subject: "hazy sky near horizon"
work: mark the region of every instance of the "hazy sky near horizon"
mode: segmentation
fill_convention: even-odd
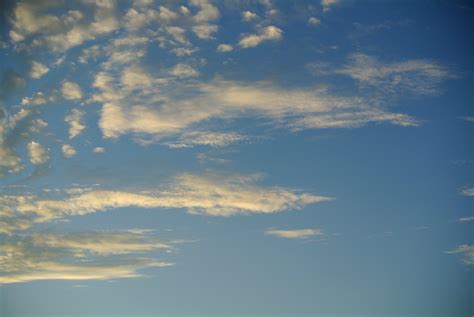
[[[474,202],[474,73],[474,5],[468,1],[356,1],[196,0],[180,1],[44,0],[2,2],[0,28],[0,316],[275,316],[469,316],[473,315]]]

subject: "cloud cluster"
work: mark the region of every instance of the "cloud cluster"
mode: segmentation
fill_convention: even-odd
[[[61,2],[43,1],[22,1],[17,3],[13,10],[11,19],[12,25],[12,29],[9,34],[12,41],[19,43],[29,41],[32,47],[45,46],[52,51],[61,52],[104,34],[108,34],[118,28],[118,21],[116,14],[115,1],[109,0],[97,1],[85,0],[81,2],[79,7],[84,6],[83,10],[70,10],[62,15],[56,15],[45,13],[47,11],[53,11]],[[92,10],[93,14],[83,14],[87,10]]]

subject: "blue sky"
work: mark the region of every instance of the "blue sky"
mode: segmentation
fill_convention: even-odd
[[[1,3],[0,64],[0,316],[472,316],[474,248],[473,109],[473,4],[467,1],[249,1],[153,1],[9,1]]]

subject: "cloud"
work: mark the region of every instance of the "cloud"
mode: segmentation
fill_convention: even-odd
[[[53,233],[37,233],[29,235],[11,236],[3,243],[0,252],[0,284],[18,283],[39,280],[103,280],[144,276],[139,271],[146,268],[170,266],[174,264],[142,256],[142,254],[155,250],[176,250],[171,245],[161,242],[149,235],[147,231],[122,231],[120,232]]]
[[[149,188],[131,191],[94,188],[80,188],[57,192],[44,192],[39,194],[9,195],[0,196],[0,206],[4,206],[0,213],[0,232],[10,234],[18,230],[23,230],[30,227],[36,223],[43,223],[74,216],[78,216],[120,208],[131,207],[149,209],[185,209],[188,213],[211,216],[230,216],[242,214],[276,213],[288,210],[298,210],[309,204],[329,201],[333,198],[305,193],[282,187],[264,187],[256,184],[258,177],[254,175],[246,176],[239,175],[209,174],[204,175],[182,174],[176,177],[166,185],[156,188]]]
[[[340,3],[342,1],[340,0],[321,0],[321,4],[323,8],[323,12],[329,12],[331,8],[332,7]]]
[[[10,32],[10,38],[16,42],[29,42],[32,48],[41,46],[45,46],[50,50],[57,52],[62,52],[67,50],[72,47],[77,46],[87,41],[95,39],[97,36],[109,33],[118,28],[118,20],[116,16],[115,1],[93,1],[85,0],[81,2],[87,6],[84,11],[74,10],[70,10],[60,16],[46,13],[49,11],[54,12],[60,2],[43,1],[27,2],[18,2],[15,7],[11,19],[13,28]]]
[[[467,196],[474,196],[474,188],[467,188],[461,191],[461,193],[462,195]]]
[[[69,139],[72,139],[80,135],[86,127],[81,121],[84,114],[84,112],[79,109],[72,109],[71,114],[66,116],[64,120],[65,122],[69,124]]]
[[[268,26],[259,30],[258,34],[253,34],[242,36],[239,42],[239,46],[243,48],[249,48],[257,46],[261,43],[265,41],[277,41],[281,40],[283,31],[275,26]]]
[[[40,144],[33,141],[32,141],[27,144],[28,149],[28,153],[30,160],[31,163],[36,165],[39,164],[43,164],[47,162],[50,158],[50,157],[47,150]]]
[[[385,63],[371,56],[361,53],[350,55],[350,62],[341,68],[334,70],[334,73],[348,76],[358,82],[365,87],[375,87],[381,90],[385,93],[392,93],[400,91],[407,91],[414,94],[423,95],[435,94],[439,83],[450,76],[448,70],[434,62],[426,60],[410,60],[401,62]]]
[[[105,153],[105,148],[101,147],[95,147],[93,150],[94,153]]]
[[[469,216],[467,217],[463,217],[459,218],[459,222],[467,222],[474,221],[474,216]]]
[[[231,45],[227,44],[219,44],[217,48],[217,52],[223,53],[225,52],[229,52],[233,50],[233,47]]]
[[[189,2],[190,4],[199,8],[199,11],[193,16],[193,20],[197,22],[207,22],[216,20],[220,17],[220,13],[218,9],[218,8],[211,4],[211,2],[207,0],[190,0]]]
[[[249,22],[253,20],[258,19],[258,15],[255,13],[247,10],[247,11],[242,12],[242,19],[247,22]]]
[[[199,24],[201,25],[196,25],[192,27],[193,32],[201,39],[213,39],[212,35],[218,31],[218,27],[217,25],[205,24]]]
[[[303,229],[285,230],[273,229],[269,229],[265,231],[266,236],[267,235],[271,235],[276,236],[281,238],[294,239],[305,239],[309,238],[313,236],[319,236],[323,235],[322,231],[318,229]]]
[[[174,76],[182,78],[191,77],[195,77],[199,76],[199,71],[190,66],[185,64],[180,63],[171,68],[169,72],[169,73]]]
[[[36,61],[32,61],[31,64],[31,68],[29,74],[31,78],[38,79],[47,73],[48,73],[49,69],[44,65]]]
[[[76,152],[75,148],[68,144],[63,144],[61,148],[62,152],[65,157],[71,157],[75,155],[76,155],[77,152]]]
[[[182,133],[192,126],[196,129],[197,125],[211,119],[229,119],[242,117],[255,116],[273,121],[281,126],[295,130],[318,128],[350,128],[357,127],[373,122],[386,122],[403,126],[417,126],[417,121],[406,115],[388,112],[362,98],[339,97],[328,94],[326,90],[321,88],[291,89],[280,88],[267,82],[245,83],[216,79],[210,82],[193,85],[170,87],[165,94],[155,90],[144,89],[141,95],[118,94],[122,86],[111,85],[111,81],[105,81],[100,85],[101,91],[93,97],[103,104],[99,124],[105,138],[115,138],[125,133],[149,134],[158,139]],[[189,70],[185,65],[172,69],[174,75],[189,76],[194,74],[193,70]],[[180,92],[179,97],[173,97],[173,88]],[[100,73],[96,80],[102,82],[104,77]],[[180,96],[193,96],[187,100]]]
[[[236,133],[206,132],[197,131],[188,133],[182,135],[177,142],[166,143],[166,145],[172,148],[181,148],[190,147],[198,145],[203,145],[215,147],[221,147],[230,145],[230,144],[243,141],[248,138],[244,136]]]
[[[61,90],[62,93],[64,98],[68,100],[77,100],[82,98],[82,91],[79,85],[76,83],[68,81],[64,81],[62,85]]]
[[[321,23],[320,19],[319,19],[315,17],[310,17],[308,20],[308,24],[313,26],[317,26],[321,24]]]
[[[12,173],[20,171],[24,167],[21,163],[21,159],[18,155],[13,148],[12,140],[15,136],[17,131],[19,128],[19,123],[23,121],[30,115],[30,111],[22,109],[15,114],[11,115],[4,109],[0,108],[0,176],[3,176],[5,172]]]
[[[465,245],[461,245],[454,249],[450,251],[445,252],[447,253],[454,254],[461,254],[463,258],[463,262],[468,265],[474,265],[474,245],[470,245],[464,244]]]

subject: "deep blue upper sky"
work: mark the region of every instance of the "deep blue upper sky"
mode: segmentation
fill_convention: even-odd
[[[473,134],[474,7],[470,1],[273,1],[141,0],[131,1],[7,1],[1,5],[0,42],[0,316],[277,316],[473,316],[474,219]]]

